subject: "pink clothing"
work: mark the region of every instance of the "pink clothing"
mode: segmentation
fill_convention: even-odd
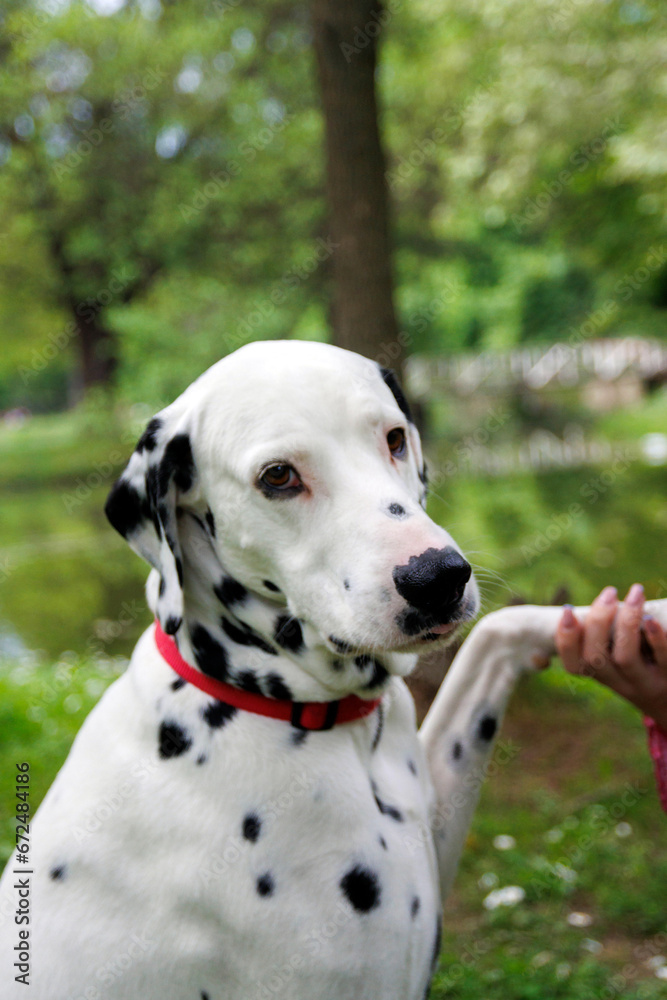
[[[645,717],[644,722],[647,727],[650,753],[654,763],[658,791],[662,807],[667,813],[667,734],[651,718]]]

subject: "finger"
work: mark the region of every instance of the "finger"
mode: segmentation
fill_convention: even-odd
[[[667,635],[661,625],[651,616],[648,615],[643,618],[643,631],[658,669],[667,678]]]
[[[583,665],[581,656],[583,628],[576,618],[570,605],[564,605],[562,616],[558,624],[555,636],[555,645],[564,667],[570,674],[581,674]]]
[[[644,669],[640,648],[644,601],[644,591],[641,584],[633,584],[618,611],[615,624],[615,631],[612,654],[615,663],[620,672],[630,680]]]
[[[592,604],[587,615],[583,643],[583,659],[594,668],[603,668],[610,661],[611,639],[611,629],[616,613],[618,601],[618,595],[615,587],[606,587],[595,600]]]

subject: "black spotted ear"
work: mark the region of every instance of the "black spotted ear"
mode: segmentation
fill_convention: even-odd
[[[397,404],[409,422],[414,424],[414,421],[410,407],[395,372],[391,369],[378,366],[383,380],[393,394]]]
[[[125,470],[113,486],[105,506],[105,513],[112,526],[127,540],[132,549],[158,571],[161,577],[157,605],[157,615],[163,630],[170,634],[176,633],[183,621],[183,562],[177,522],[177,505],[182,496],[191,492],[196,482],[196,472],[189,435],[182,421],[175,428],[167,410],[150,422],[138,443]]]

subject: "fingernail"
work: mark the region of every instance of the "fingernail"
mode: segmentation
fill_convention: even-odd
[[[572,605],[567,604],[563,606],[563,615],[561,621],[561,626],[566,629],[570,629],[576,626],[576,619],[573,613]]]
[[[652,632],[656,632],[660,627],[658,623],[653,616],[647,614],[643,616],[642,622],[643,626],[647,631]]]
[[[610,586],[604,588],[599,597],[600,602],[606,605],[610,605],[616,603],[618,596],[616,587]]]
[[[630,606],[636,606],[642,603],[644,599],[644,587],[640,584],[637,583],[632,585],[625,599],[625,603]]]

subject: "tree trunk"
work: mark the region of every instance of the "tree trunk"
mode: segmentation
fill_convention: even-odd
[[[101,325],[97,314],[92,315],[92,310],[88,310],[85,315],[76,315],[77,334],[79,354],[79,378],[78,393],[81,397],[89,389],[96,386],[109,385],[116,368],[116,347],[113,334]]]
[[[384,365],[400,368],[403,358],[394,309],[385,160],[380,139],[375,84],[377,38],[382,24],[389,15],[374,0],[311,0],[314,41],[325,120],[330,235],[336,246],[332,261],[334,284],[332,319],[335,344],[375,359]]]

